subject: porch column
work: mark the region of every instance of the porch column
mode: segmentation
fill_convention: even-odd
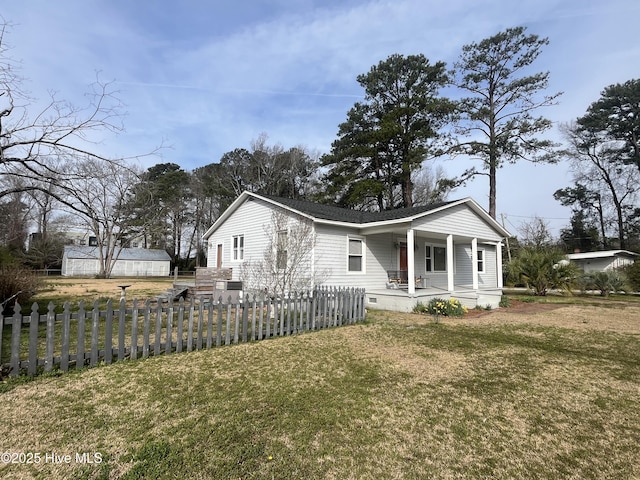
[[[473,238],[471,244],[471,250],[472,272],[472,286],[473,290],[478,290],[478,245],[477,238]]]
[[[497,284],[497,288],[503,289],[503,276],[502,253],[502,243],[499,242],[496,247],[496,256]]]
[[[415,294],[415,263],[414,240],[414,229],[407,229],[407,262],[408,294]]]
[[[449,292],[454,292],[454,252],[453,235],[449,234],[447,237],[446,244],[447,268],[447,288]]]

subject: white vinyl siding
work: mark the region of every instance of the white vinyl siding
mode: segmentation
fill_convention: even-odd
[[[222,268],[232,268],[232,280],[239,280],[242,263],[252,260],[261,260],[264,255],[264,250],[268,244],[265,230],[271,223],[273,207],[260,200],[247,201],[240,205],[235,211],[208,239],[208,245],[207,266],[216,267],[216,260],[217,245],[222,243]],[[243,247],[242,254],[242,259],[234,258],[233,245],[233,238],[242,233],[243,237],[242,243]]]
[[[471,261],[472,259],[471,244],[455,245],[455,260],[456,268],[454,280],[455,285],[460,285],[471,286],[473,282],[472,273],[472,266]],[[479,257],[483,256],[483,271],[478,270],[478,284],[479,288],[493,287],[497,285],[496,268],[496,248],[492,245],[484,245],[478,248]]]
[[[364,259],[364,270],[367,274],[348,273],[348,243],[346,239],[351,235],[355,238],[364,238],[357,234],[357,229],[317,224],[316,229],[317,237],[315,250],[316,270],[320,272],[330,272],[324,283],[328,286],[339,286],[369,288],[383,288],[387,280],[387,270],[396,269],[396,251],[393,245],[393,239],[392,234],[368,235],[363,243]]]
[[[427,215],[414,221],[413,226],[416,231],[427,231],[439,234],[480,238],[486,241],[501,241],[500,235],[487,223],[466,205],[460,205]]]
[[[497,275],[498,273],[496,268],[497,264],[496,249],[495,245],[484,245],[479,249],[483,250],[484,260],[484,272],[479,272],[478,276],[479,288],[492,288],[497,286]]]

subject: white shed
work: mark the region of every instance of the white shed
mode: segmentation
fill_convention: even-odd
[[[623,267],[633,263],[640,254],[624,250],[609,250],[605,251],[588,252],[568,254],[567,258],[574,263],[586,273],[601,271],[605,271]]]
[[[159,249],[121,248],[111,276],[168,276],[170,272],[170,257],[166,251]],[[62,276],[91,276],[99,274],[99,255],[97,247],[67,245],[64,249],[62,265]]]

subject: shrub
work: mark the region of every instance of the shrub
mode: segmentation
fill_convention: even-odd
[[[627,278],[627,281],[631,289],[636,292],[640,292],[640,260],[636,260],[634,263],[624,268],[624,272]]]
[[[577,275],[577,268],[566,260],[565,256],[559,249],[535,247],[523,247],[516,258],[509,263],[508,268],[511,276],[519,278],[533,291],[534,295],[543,296],[551,289],[557,289],[570,290]]]
[[[590,280],[592,288],[600,291],[600,296],[608,296],[611,292],[625,291],[625,280],[622,275],[615,271],[610,270],[608,271],[594,272],[588,276]]]
[[[462,305],[459,300],[452,298],[448,300],[440,298],[434,298],[429,301],[427,305],[423,304],[422,302],[418,302],[412,310],[416,313],[424,313],[433,315],[437,317],[442,316],[461,317],[468,309]]]
[[[0,267],[0,297],[1,307],[4,312],[10,312],[17,301],[23,306],[36,293],[41,284],[41,279],[32,271],[23,267],[14,264]]]

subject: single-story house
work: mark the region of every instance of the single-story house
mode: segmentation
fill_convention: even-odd
[[[611,270],[623,267],[627,265],[633,264],[640,255],[631,251],[621,250],[609,250],[605,251],[588,252],[568,254],[567,259],[574,263],[586,273]]]
[[[203,235],[208,247],[207,266],[214,268],[232,268],[234,280],[241,280],[242,263],[264,257],[268,227],[274,211],[284,214],[293,222],[306,222],[312,225],[315,241],[312,249],[308,269],[328,272],[322,283],[326,286],[356,287],[365,288],[369,307],[409,312],[419,300],[425,304],[432,298],[457,298],[467,307],[485,306],[498,307],[502,294],[502,241],[510,234],[471,198],[443,202],[430,205],[377,212],[358,211],[310,202],[256,194],[244,191]]]
[[[125,248],[115,250],[118,256],[111,274],[113,276],[168,276],[170,272],[170,257],[166,251],[159,249]],[[66,276],[93,276],[99,274],[99,253],[97,247],[68,245],[64,247],[61,275]]]

